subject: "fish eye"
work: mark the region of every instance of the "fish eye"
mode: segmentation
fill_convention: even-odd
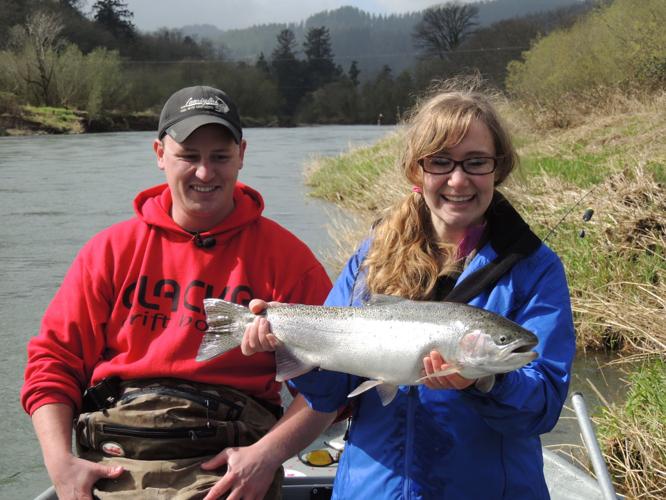
[[[499,342],[501,343],[505,343],[507,341],[507,337],[505,335],[501,335],[499,338]]]

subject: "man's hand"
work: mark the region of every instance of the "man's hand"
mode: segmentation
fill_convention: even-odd
[[[461,376],[457,373],[453,373],[445,376],[431,377],[432,374],[450,368],[439,352],[432,350],[429,355],[423,359],[425,373],[428,378],[424,381],[424,385],[431,389],[450,389],[461,390],[467,388],[476,381],[472,379],[467,379]]]
[[[268,320],[264,317],[256,317],[254,322],[246,327],[241,344],[241,350],[244,355],[250,356],[258,352],[273,351],[280,341],[270,332],[270,326]],[[252,299],[249,305],[250,310],[255,314],[259,314],[264,311],[267,307],[279,305],[278,302],[267,303],[260,299]]]
[[[98,464],[76,457],[70,454],[68,457],[50,464],[47,468],[51,479],[56,490],[57,496],[59,500],[93,500],[92,491],[95,483],[101,479],[114,479],[120,476],[124,471],[121,466],[111,467]]]
[[[93,500],[92,492],[93,486],[99,479],[106,478],[112,479],[120,476],[125,470],[121,467],[110,467],[84,460],[74,456],[71,449],[72,433],[72,421],[73,411],[69,406],[58,403],[42,405],[32,415],[33,424],[41,446],[46,468],[55,488],[59,500]]]
[[[251,446],[239,448],[228,448],[200,466],[206,470],[213,470],[227,464],[227,470],[224,476],[213,486],[204,500],[212,500],[230,491],[229,500],[247,500],[262,499],[268,490],[279,465],[311,443],[326,428],[333,422],[337,412],[324,413],[311,409],[300,393],[294,399],[284,415],[267,434]]]
[[[225,465],[227,466],[227,470],[223,477],[209,491],[204,500],[214,500],[229,492],[228,500],[259,500],[263,499],[271,484],[280,462],[271,460],[272,455],[270,451],[261,449],[256,443],[250,446],[237,448],[228,448],[200,466],[205,470],[214,470]]]

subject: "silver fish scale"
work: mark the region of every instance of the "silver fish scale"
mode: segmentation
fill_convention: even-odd
[[[267,317],[276,336],[294,356],[312,366],[381,380],[398,385],[415,383],[422,375],[422,358],[435,348],[447,359],[457,359],[459,341],[470,328],[464,321],[441,318],[443,303],[433,307],[422,301],[416,309],[402,309],[394,304],[356,308],[318,307],[297,305],[272,307],[267,310]],[[426,313],[438,311],[436,318]]]

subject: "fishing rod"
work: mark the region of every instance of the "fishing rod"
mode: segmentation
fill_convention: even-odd
[[[559,226],[573,211],[577,207],[581,204],[583,200],[593,192],[600,184],[596,184],[581,196],[565,213],[559,220],[550,230],[547,234],[541,241],[545,243],[548,239],[555,231]],[[588,222],[593,217],[594,211],[591,207],[585,210],[583,217],[583,221]],[[579,233],[579,237],[584,238],[586,233],[583,228]]]
[[[581,432],[584,444],[590,458],[591,463],[604,500],[617,500],[624,497],[618,497],[613,486],[611,478],[592,425],[582,393],[578,392],[573,392],[571,399]],[[556,229],[591,192],[598,187],[598,183],[584,193],[566,212],[549,232],[543,240],[544,242],[554,233]],[[594,210],[589,208],[584,211],[582,218],[584,223],[589,222],[594,214]],[[586,234],[585,229],[581,229],[578,234],[579,238],[584,238]]]

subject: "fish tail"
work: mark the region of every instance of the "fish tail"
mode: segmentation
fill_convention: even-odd
[[[209,360],[239,346],[241,342],[246,325],[253,321],[254,315],[245,307],[219,299],[208,298],[203,300],[208,326],[196,357],[197,362]]]

